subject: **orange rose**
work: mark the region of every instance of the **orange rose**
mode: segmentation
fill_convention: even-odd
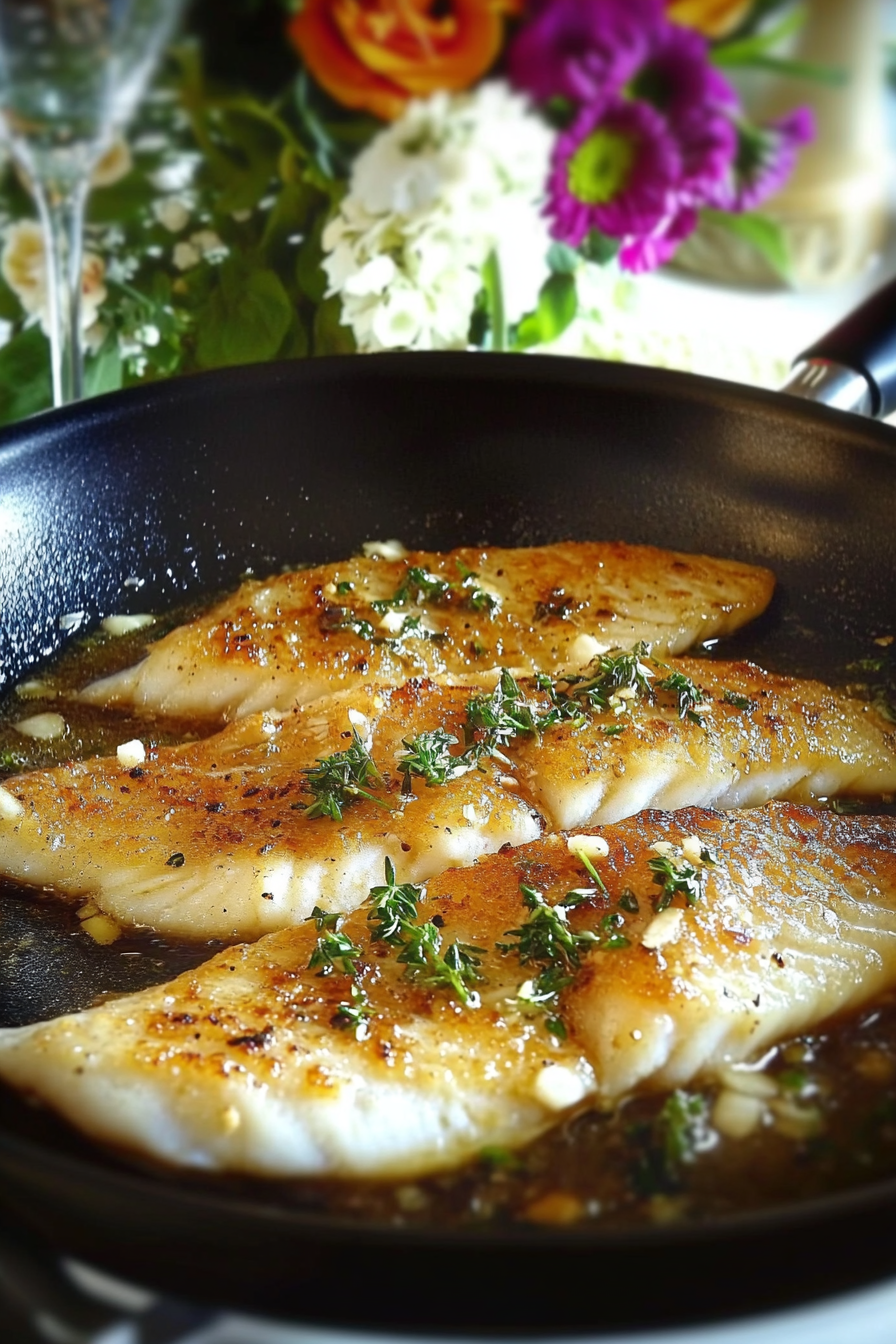
[[[502,49],[505,14],[518,12],[525,0],[445,0],[438,5],[429,0],[305,0],[302,9],[289,23],[288,34],[313,76],[341,105],[366,110],[389,121],[400,116],[410,98],[426,96],[438,90],[458,91],[467,88],[486,72]]]
[[[710,38],[719,38],[734,30],[746,17],[752,6],[752,0],[671,0],[667,5],[667,13],[670,20],[683,26],[697,29]]]

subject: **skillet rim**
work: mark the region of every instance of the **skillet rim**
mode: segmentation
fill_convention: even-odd
[[[380,352],[360,359],[338,355],[241,365],[181,375],[94,396],[65,406],[42,411],[0,428],[0,467],[7,452],[24,451],[35,435],[41,440],[55,430],[79,425],[85,428],[133,409],[148,412],[154,408],[214,394],[218,386],[249,392],[283,384],[361,376],[364,382],[410,373],[454,379],[462,369],[479,382],[494,376],[506,381],[530,381],[525,372],[531,370],[531,381],[544,380],[550,371],[559,377],[550,380],[623,391],[631,384],[636,391],[670,393],[682,401],[700,401],[722,410],[729,403],[740,409],[752,404],[799,421],[817,421],[865,441],[867,447],[877,439],[882,450],[896,452],[896,426],[779,391],[674,369],[561,355],[444,351]]]

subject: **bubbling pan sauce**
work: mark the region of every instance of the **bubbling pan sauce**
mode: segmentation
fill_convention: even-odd
[[[160,1178],[252,1194],[288,1206],[385,1223],[460,1225],[515,1222],[611,1227],[712,1218],[792,1202],[896,1176],[896,995],[887,995],[859,1015],[776,1047],[757,1071],[666,1095],[636,1097],[608,1114],[594,1109],[572,1117],[521,1151],[487,1149],[463,1169],[409,1182],[259,1181],[152,1169]],[[125,932],[108,945],[92,937],[90,914],[10,884],[0,884],[1,1026],[44,1019],[167,980],[207,959],[221,943],[181,943],[151,934]],[[16,689],[0,707],[0,774],[5,775],[93,755],[113,754],[120,743],[134,737],[160,745],[204,737],[219,726],[216,722],[162,719],[136,713],[105,710],[70,699],[71,691],[137,661],[146,642],[193,614],[181,609],[145,630],[114,637],[99,632],[73,645],[55,666]],[[831,680],[847,682],[885,706],[894,702],[896,660],[891,647],[868,645],[848,668],[821,670]],[[55,714],[65,724],[60,736],[33,737],[21,732],[21,724]],[[63,1127],[49,1114],[35,1113],[30,1129],[58,1139]],[[749,1133],[737,1138],[738,1118],[746,1109],[761,1116]],[[65,1131],[68,1147],[88,1145]],[[872,809],[896,813],[892,799]],[[0,1116],[12,1102],[2,1098]]]

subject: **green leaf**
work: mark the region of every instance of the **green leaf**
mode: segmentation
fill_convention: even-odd
[[[298,314],[294,309],[291,325],[276,355],[277,359],[296,359],[306,357],[309,353],[309,337],[305,326],[300,319]]]
[[[22,303],[4,280],[0,276],[0,319],[15,322],[21,320],[23,313]]]
[[[766,216],[756,212],[730,213],[707,208],[700,212],[700,218],[753,245],[776,273],[786,280],[791,279],[791,261],[785,234],[778,224]]]
[[[348,354],[355,353],[357,348],[350,326],[341,324],[342,303],[338,295],[333,295],[318,305],[314,313],[313,328],[313,351],[314,355]]]
[[[580,246],[581,255],[587,260],[600,265],[604,265],[615,258],[619,252],[620,244],[618,240],[610,238],[602,234],[597,229],[592,229]]]
[[[49,344],[39,326],[32,326],[12,338],[0,351],[0,423],[9,423],[47,408],[52,402],[51,388]]]
[[[555,241],[550,246],[547,256],[547,261],[551,271],[560,274],[574,274],[581,262],[581,258],[578,252],[573,248],[564,243]]]
[[[535,311],[523,318],[518,327],[513,349],[524,350],[533,346],[550,342],[560,336],[575,318],[578,304],[574,275],[567,273],[555,273],[549,277],[540,291],[538,305]]]
[[[89,357],[85,360],[84,381],[85,396],[92,396],[120,389],[123,383],[123,365],[118,341],[114,332],[108,335],[96,355]]]
[[[294,310],[283,284],[274,271],[264,268],[253,268],[250,263],[238,258],[230,258],[220,267],[218,284],[197,319],[199,334],[197,357],[200,367],[209,368],[271,359],[277,353],[292,323]]]
[[[117,182],[104,187],[94,189],[88,198],[87,217],[92,224],[122,224],[137,217],[140,212],[148,208],[159,193],[154,187],[145,172],[132,170]]]
[[[321,240],[325,219],[325,212],[321,212],[305,240],[301,245],[296,256],[295,277],[300,290],[312,303],[317,304],[323,301],[328,282],[326,274],[322,268],[323,250]]]
[[[737,38],[713,46],[710,55],[712,63],[722,68],[741,65],[749,65],[759,56],[769,53],[780,43],[796,32],[804,25],[807,16],[805,6],[797,6],[773,26],[745,37]]]

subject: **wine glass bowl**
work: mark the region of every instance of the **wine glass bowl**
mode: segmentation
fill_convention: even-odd
[[[137,106],[180,12],[181,0],[0,0],[0,131],[16,163],[29,182],[43,227],[48,264],[48,316],[54,405],[77,399],[82,392],[82,357],[79,307],[84,207],[94,167],[117,134],[126,126]]]

